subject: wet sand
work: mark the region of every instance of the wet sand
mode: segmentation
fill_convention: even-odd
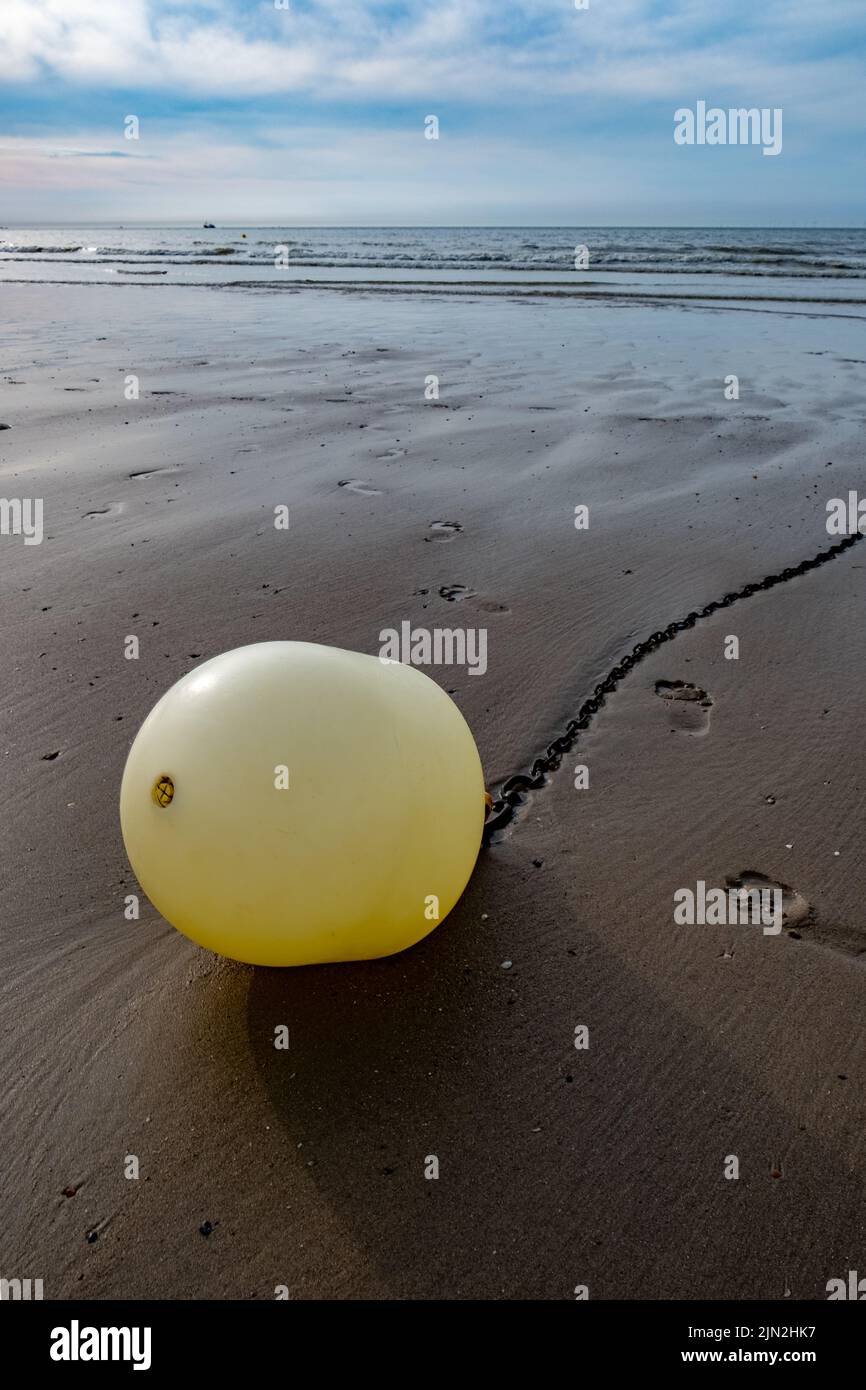
[[[184,941],[144,902],[139,922],[124,920],[124,896],[136,890],[119,835],[116,798],[128,744],[155,699],[196,662],[249,641],[296,638],[377,652],[380,630],[401,625],[486,627],[488,672],[432,668],[470,721],[491,787],[530,765],[619,659],[657,628],[828,548],[826,501],[862,484],[864,322],[856,313],[413,296],[133,287],[6,285],[1,384],[0,484],[4,496],[44,498],[44,544],[3,535],[4,790],[0,957],[3,1003],[0,1272],[45,1280],[45,1297],[270,1298],[284,1284],[293,1298],[570,1298],[579,1283],[595,1298],[825,1298],[825,1282],[863,1264],[866,1043],[858,1026],[866,929],[862,887],[864,545],[702,621],[639,662],[558,770],[481,858],[461,904],[427,940],[390,960],[283,972],[232,965]],[[673,892],[753,872],[787,888],[785,930],[674,924]],[[697,685],[707,701],[667,700],[665,681]],[[291,507],[289,533],[271,525],[278,503]],[[271,1046],[278,1023],[291,1029],[288,1054]],[[727,374],[740,376],[740,400],[724,400]],[[140,637],[140,660],[123,659],[127,634]],[[439,1157],[439,1180],[424,1180],[426,1156]],[[589,766],[589,788],[575,789],[575,764]],[[140,399],[123,398],[128,375],[139,377]],[[574,528],[577,505],[590,507],[588,530]],[[423,396],[430,373],[439,376],[439,401]],[[140,1161],[138,1181],[123,1176],[127,1154]],[[740,1179],[724,1179],[727,1156],[738,1156]]]

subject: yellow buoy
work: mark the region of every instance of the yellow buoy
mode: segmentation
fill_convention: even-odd
[[[162,915],[189,938],[210,949],[245,963],[278,966],[375,958],[403,950],[427,935],[452,909],[469,879],[480,847],[485,811],[483,774],[472,734],[455,704],[435,682],[411,666],[329,647],[299,642],[266,642],[233,650],[204,663],[173,686],[154,707],[134,739],[124,771],[120,800],[121,828],[128,856],[142,887]]]

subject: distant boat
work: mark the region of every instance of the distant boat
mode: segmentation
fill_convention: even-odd
[[[216,224],[211,223],[204,223],[203,226],[204,229],[214,229]]]

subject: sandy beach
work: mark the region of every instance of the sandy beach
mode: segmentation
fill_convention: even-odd
[[[45,1298],[272,1299],[279,1284],[295,1299],[573,1299],[576,1285],[607,1299],[826,1298],[826,1281],[862,1264],[866,1186],[866,1042],[859,1024],[866,917],[858,867],[866,776],[862,698],[865,544],[706,618],[636,664],[556,771],[483,851],[462,902],[412,951],[376,962],[279,971],[232,964],[185,941],[143,900],[140,920],[124,919],[125,896],[138,891],[121,843],[116,804],[125,757],[138,726],[162,692],[202,660],[248,642],[290,638],[378,653],[381,631],[408,623],[486,629],[488,669],[431,668],[472,726],[490,789],[529,767],[620,659],[654,630],[828,549],[826,502],[862,485],[864,314],[857,305],[538,296],[159,284],[4,284],[0,480],[3,496],[44,498],[44,543],[2,537],[4,798],[0,954],[3,1007],[0,1269],[45,1277]],[[674,923],[673,893],[700,880],[720,887],[754,874],[784,889],[784,929]],[[289,1052],[272,1048],[276,1025],[290,1028]],[[272,526],[277,504],[290,506],[289,531]],[[727,374],[739,375],[739,400],[724,398]],[[439,1181],[424,1180],[426,1156],[439,1158]],[[139,1157],[140,1181],[123,1176],[128,1154]],[[139,660],[124,659],[127,635],[140,638]]]

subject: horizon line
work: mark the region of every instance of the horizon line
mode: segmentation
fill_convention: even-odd
[[[124,229],[129,226],[144,229],[188,228],[194,230],[216,230],[239,229],[266,230],[274,229],[321,230],[567,230],[578,228],[589,228],[599,230],[760,230],[777,231],[800,230],[823,230],[834,231],[866,229],[866,219],[858,223],[825,224],[816,222],[774,224],[770,223],[630,223],[573,221],[550,223],[422,223],[335,222],[329,223],[281,221],[222,221],[209,228],[197,220],[185,217],[160,221],[136,219],[114,220],[73,220],[53,221],[25,220],[0,223],[0,231],[32,228],[103,227]]]

